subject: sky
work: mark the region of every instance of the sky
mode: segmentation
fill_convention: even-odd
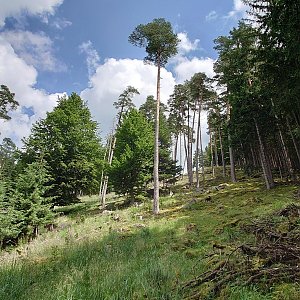
[[[100,134],[104,138],[112,128],[116,111],[112,104],[127,86],[131,85],[138,89],[141,94],[133,99],[137,107],[143,103],[148,95],[156,95],[156,66],[143,64],[143,59],[146,55],[145,50],[134,46],[128,42],[128,37],[137,25],[149,23],[155,18],[164,18],[169,21],[181,41],[179,45],[178,54],[170,60],[161,73],[161,101],[166,103],[175,85],[191,78],[194,73],[205,72],[209,77],[213,77],[213,63],[217,57],[213,42],[218,36],[225,35],[245,16],[246,8],[241,0],[124,0],[11,0],[0,0],[0,84],[7,85],[20,105],[17,110],[12,112],[10,121],[0,120],[0,138],[9,137],[20,147],[23,138],[29,136],[32,125],[55,107],[58,97],[76,92],[86,101],[93,117],[99,124]],[[204,121],[203,132],[207,131]]]

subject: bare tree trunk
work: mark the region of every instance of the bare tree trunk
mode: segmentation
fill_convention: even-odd
[[[181,170],[182,174],[182,178],[183,178],[184,168],[183,169],[182,158],[182,134],[181,132],[179,137],[180,143],[180,154],[179,152],[180,158],[180,165],[182,168],[182,172]]]
[[[214,144],[215,158],[216,167],[217,167],[219,166],[218,155],[217,142],[216,133],[215,130],[213,136],[214,140]]]
[[[191,156],[192,150],[192,137],[190,123],[190,111],[189,104],[188,102],[188,106],[187,125],[187,132],[188,130],[187,137],[187,168],[189,183],[190,186],[192,186],[193,180],[192,161],[192,154]]]
[[[229,131],[228,133],[228,137],[229,149],[230,167],[231,181],[233,182],[237,182],[236,178],[235,167],[235,162],[233,149],[231,143],[231,137]],[[230,105],[228,101],[227,103],[227,122],[231,121],[230,120]]]
[[[270,166],[267,159],[265,151],[265,148],[263,144],[259,129],[256,119],[254,117],[254,123],[255,125],[258,138],[260,148],[261,166],[262,164],[263,173],[265,180],[267,189],[270,189],[274,187],[274,182],[272,174],[270,168]]]
[[[278,166],[279,174],[281,181],[283,180],[282,169],[282,165],[280,155],[277,150],[276,153],[278,162]]]
[[[230,166],[231,180],[233,182],[237,182],[236,178],[235,167],[234,153],[233,150],[231,143],[231,138],[230,133],[228,133],[229,149]]]
[[[199,175],[199,143],[200,137],[201,125],[200,112],[201,114],[200,107],[200,103],[198,103],[199,106],[198,111],[198,115],[197,130],[196,147],[196,156],[195,160],[196,166],[196,191],[199,191],[200,184]]]
[[[218,130],[220,143],[221,157],[222,161],[223,177],[226,177],[226,164],[224,156],[223,146],[222,139],[221,130],[219,126]]]
[[[288,119],[289,118],[286,118],[288,129],[292,139],[295,150],[297,155],[298,161],[299,165],[300,163],[300,153],[296,142],[293,134],[291,128],[290,123]]]
[[[158,171],[159,165],[159,122],[160,102],[160,59],[158,59],[158,65],[157,63],[158,68],[157,79],[157,104],[156,108],[155,125],[155,131],[154,152],[154,169],[153,173],[154,181],[154,196],[153,207],[153,211],[154,215],[159,214],[159,175]]]
[[[106,203],[106,197],[108,182],[108,177],[107,174],[104,178],[104,182],[102,188],[101,201],[102,207],[104,210]],[[111,145],[108,156],[108,162],[109,166],[111,166],[113,157],[113,155],[116,143],[116,137],[113,135],[111,139]]]
[[[293,178],[294,176],[294,172],[291,160],[288,154],[287,148],[285,143],[281,129],[279,123],[279,119],[277,114],[275,111],[274,116],[275,114],[276,123],[279,134],[280,139],[286,164],[289,175]],[[271,99],[272,106],[275,107],[273,100]]]
[[[102,195],[104,183],[104,169],[102,169],[101,176],[99,192],[99,196],[100,206],[102,205]],[[104,157],[104,161],[106,161],[107,157],[107,155],[111,146],[111,136],[108,137],[108,138],[106,147]]]
[[[209,131],[210,142],[211,158],[211,165],[212,173],[212,177],[215,178],[215,174],[214,163],[213,146],[212,145],[212,136],[210,128]]]
[[[176,162],[177,161],[177,157],[178,145],[178,134],[176,134],[175,141],[174,154],[173,158],[174,156],[174,161]]]

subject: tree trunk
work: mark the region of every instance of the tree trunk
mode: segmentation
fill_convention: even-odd
[[[106,197],[108,182],[108,177],[107,174],[104,178],[104,182],[102,186],[101,201],[102,207],[104,210],[106,203]],[[111,144],[108,155],[108,165],[111,166],[113,157],[113,155],[116,143],[116,138],[113,134],[111,138]]]
[[[237,182],[236,178],[235,167],[234,153],[233,150],[231,143],[231,138],[230,133],[228,133],[229,149],[230,166],[231,180],[233,182]]]
[[[222,139],[221,130],[219,126],[218,130],[220,143],[221,156],[222,164],[223,173],[223,177],[226,177],[226,164],[224,156],[223,146]]]
[[[160,58],[158,58],[158,62],[157,64],[158,68],[157,77],[157,104],[156,108],[155,125],[155,131],[154,152],[154,169],[153,173],[154,183],[154,196],[153,207],[153,211],[154,215],[159,214],[159,175],[158,171],[159,165],[159,122],[160,102]]]
[[[262,164],[263,174],[264,176],[267,189],[270,189],[274,187],[274,182],[273,178],[268,161],[266,156],[265,149],[264,145],[263,144],[259,129],[256,119],[257,118],[254,118],[254,122],[256,129],[257,134],[259,143],[260,150],[261,166]]]
[[[291,136],[292,140],[297,156],[299,165],[300,165],[300,153],[296,142],[293,134],[291,128],[288,118],[286,118],[287,122],[288,129]]]
[[[177,157],[178,143],[178,134],[176,134],[175,141],[174,154],[173,158],[174,156],[174,161],[176,162],[177,161]]]
[[[217,142],[216,134],[215,130],[213,135],[214,139],[214,143],[215,159],[216,167],[219,167],[218,155]]]
[[[229,131],[228,133],[228,137],[229,149],[230,165],[231,181],[233,182],[237,182],[236,178],[235,167],[234,153],[233,150],[231,143],[231,137]],[[227,120],[228,124],[230,120],[230,105],[228,101],[227,103]]]
[[[198,114],[197,131],[196,148],[196,156],[195,160],[196,166],[196,190],[199,191],[200,184],[199,175],[199,143],[200,139],[201,123],[200,113],[201,113],[200,105],[200,101],[198,101]]]
[[[188,130],[187,137],[187,168],[189,183],[190,186],[192,186],[193,180],[192,161],[191,151],[192,149],[192,137],[190,129],[190,114],[189,101],[188,103],[188,107],[187,124],[187,132]]]
[[[209,131],[210,142],[211,158],[211,165],[212,173],[212,177],[215,178],[215,174],[214,163],[213,146],[212,145],[212,136],[210,128]]]

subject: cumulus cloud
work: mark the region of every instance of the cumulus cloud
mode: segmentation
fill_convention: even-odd
[[[193,57],[192,59],[184,58],[182,57],[180,61],[178,63],[174,68],[174,69],[176,76],[176,81],[179,83],[185,82],[183,81],[188,80],[197,72],[202,72],[206,74],[209,78],[214,76],[213,65],[215,61],[211,58],[201,58]]]
[[[85,54],[86,56],[86,60],[88,71],[89,77],[91,77],[95,72],[98,66],[99,66],[100,58],[97,51],[94,48],[91,41],[87,41],[87,42],[82,43],[79,47],[80,52]]]
[[[245,4],[244,4],[242,0],[233,0],[233,8],[228,14],[226,17],[229,18],[239,19],[240,18],[245,18],[247,15],[248,6]]]
[[[152,65],[145,65],[142,60],[120,59],[108,58],[103,64],[99,65],[96,71],[90,79],[90,87],[81,92],[81,97],[87,101],[93,116],[100,123],[100,127],[103,137],[112,129],[113,124],[113,120],[117,112],[112,103],[117,100],[119,96],[127,86],[131,85],[138,89],[141,95],[135,96],[134,101],[135,105],[138,107],[146,100],[147,95],[156,95],[156,84],[157,68]],[[162,102],[166,103],[170,94],[172,94],[175,83],[172,73],[162,68],[161,77],[161,98]]]
[[[192,42],[188,37],[186,32],[181,32],[177,34],[177,35],[180,41],[178,47],[178,53],[182,55],[198,49],[198,45],[200,41],[199,39],[196,39]]]
[[[11,114],[12,118],[10,121],[0,121],[1,138],[10,137],[20,146],[21,144],[21,139],[29,135],[32,124],[41,118],[45,117],[47,111],[51,111],[57,102],[57,97],[62,94],[58,93],[49,95],[45,91],[39,90],[34,87],[37,79],[37,71],[34,67],[27,64],[23,59],[18,56],[12,47],[4,38],[0,36],[0,80],[1,84],[7,85],[11,91],[15,93],[15,98],[20,104],[19,108]],[[30,114],[26,114],[26,110],[31,110]]]
[[[24,14],[33,15],[40,15],[42,16],[46,14],[54,14],[55,8],[62,4],[64,0],[16,0],[10,1],[4,0],[6,1],[1,1],[0,20],[0,27],[3,27],[5,24],[5,18],[14,16],[12,17],[20,16]]]
[[[9,42],[15,51],[27,64],[31,65],[40,70],[47,71],[58,72],[66,70],[66,66],[55,58],[54,53],[53,43],[51,39],[42,32],[38,33],[34,33],[27,31],[17,30],[12,31],[6,31],[0,34],[2,37]]]

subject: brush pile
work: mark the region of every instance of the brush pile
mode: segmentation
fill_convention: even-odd
[[[251,223],[241,225],[240,230],[249,234],[249,238],[254,242],[239,245],[225,255],[225,259],[217,264],[214,269],[208,271],[188,282],[184,283],[181,287],[186,296],[185,299],[203,299],[213,297],[217,297],[228,284],[240,286],[246,286],[254,284],[266,290],[275,283],[284,282],[300,282],[300,206],[292,204],[264,219],[252,221]]]

